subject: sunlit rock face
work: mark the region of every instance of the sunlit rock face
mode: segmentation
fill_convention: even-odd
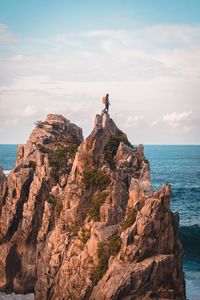
[[[68,299],[92,299],[96,300],[111,299],[168,299],[185,300],[185,285],[182,265],[183,249],[178,237],[179,217],[171,212],[170,205],[171,187],[167,184],[157,191],[153,191],[150,179],[149,162],[145,159],[142,145],[135,147],[129,142],[126,134],[121,131],[107,113],[96,116],[93,131],[84,141],[81,129],[60,115],[49,114],[44,122],[37,122],[25,146],[19,144],[15,167],[7,179],[0,168],[0,287],[2,291],[22,293],[34,292],[36,300],[45,299],[63,300]]]

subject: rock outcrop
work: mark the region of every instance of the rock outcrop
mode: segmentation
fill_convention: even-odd
[[[151,184],[149,162],[145,159],[142,144],[137,147],[132,146],[127,137],[115,124],[108,114],[96,115],[93,131],[83,142],[82,130],[60,115],[48,115],[45,122],[38,122],[25,145],[19,145],[15,167],[7,179],[0,168],[0,290],[9,292],[24,293],[34,292],[36,300],[51,299],[55,300],[80,299],[133,299],[137,300],[158,299],[185,300],[185,286],[182,268],[183,249],[178,237],[179,217],[177,213],[172,213],[170,209],[171,188],[167,183],[159,191],[154,191]]]

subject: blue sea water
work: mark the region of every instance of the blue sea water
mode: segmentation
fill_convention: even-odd
[[[12,169],[14,167],[16,158],[17,149],[17,145],[13,144],[0,144],[0,166],[2,166],[4,170],[4,171],[8,171]]]
[[[180,212],[180,237],[184,246],[185,255],[184,262],[184,269],[186,281],[187,298],[190,300],[200,300],[200,146],[192,145],[164,145],[145,145],[145,156],[150,161],[151,173],[151,179],[155,189],[163,185],[163,183],[168,182],[171,184],[173,192],[171,202],[171,210]],[[13,168],[15,162],[17,147],[17,145],[0,145],[0,165],[3,166],[4,170],[9,170]],[[5,298],[9,300],[13,298]]]

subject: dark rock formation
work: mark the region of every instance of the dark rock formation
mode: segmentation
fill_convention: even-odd
[[[2,208],[2,207],[4,203],[5,198],[7,189],[7,180],[6,176],[3,171],[2,167],[0,165],[0,213]]]
[[[170,299],[185,300],[185,287],[182,266],[183,249],[178,236],[179,219],[177,214],[172,213],[170,209],[170,198],[171,190],[169,185],[165,185],[159,190],[154,192],[151,185],[149,164],[143,153],[143,146],[133,147],[128,140],[126,135],[117,127],[108,114],[96,115],[94,128],[90,135],[83,141],[81,129],[59,115],[48,115],[45,122],[38,122],[25,146],[19,144],[16,165],[7,179],[0,168],[0,287],[2,291],[22,293],[35,292],[35,300],[48,299],[62,300],[69,299],[144,299]]]

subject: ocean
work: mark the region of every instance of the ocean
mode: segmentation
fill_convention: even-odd
[[[200,300],[200,146],[192,145],[145,145],[145,156],[150,161],[151,173],[151,178],[154,188],[155,189],[163,185],[163,183],[167,182],[171,184],[173,193],[172,192],[171,207],[172,211],[178,211],[180,215],[180,237],[184,246],[185,257],[184,258],[184,270],[185,274],[187,299],[192,300]],[[7,172],[13,168],[15,162],[17,147],[17,145],[0,145],[0,164]],[[23,300],[33,299],[33,296],[29,295],[25,296],[22,298],[15,298],[18,296],[10,295],[0,294],[0,299],[4,299],[8,300],[13,299],[25,299]]]

